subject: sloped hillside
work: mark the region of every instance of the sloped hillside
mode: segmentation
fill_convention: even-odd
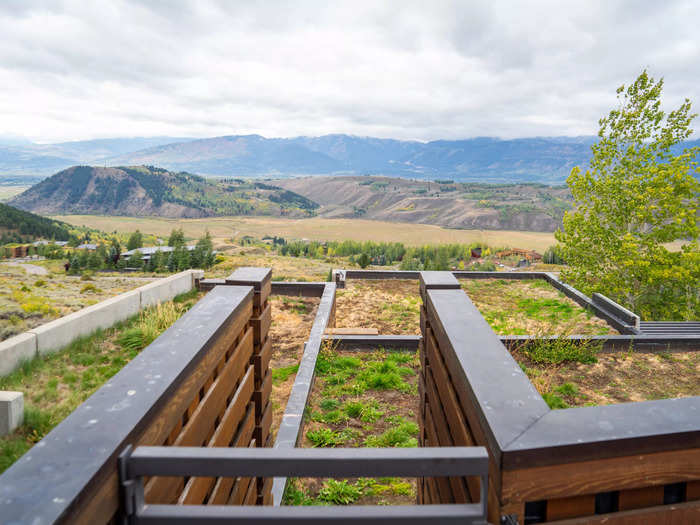
[[[24,211],[5,204],[0,203],[0,245],[13,242],[26,242],[40,238],[66,241],[70,239],[69,225]]]
[[[299,217],[311,215],[318,206],[313,201],[279,187],[239,180],[231,180],[220,182],[210,181],[196,175],[182,172],[177,173],[150,166],[108,168],[104,167],[76,166],[55,174],[12,199],[11,204],[22,209],[46,215],[63,214],[93,214],[139,216],[155,216],[177,218],[194,218],[218,215],[280,215]]]
[[[320,217],[337,218],[357,217],[386,221],[434,224],[450,228],[537,231],[545,232],[555,230],[560,226],[564,212],[572,206],[571,196],[567,188],[547,186],[539,184],[501,184],[461,183],[446,179],[428,181],[381,177],[336,176],[332,177],[309,177],[280,180],[274,183],[299,194],[311,197],[322,206],[317,212]]]

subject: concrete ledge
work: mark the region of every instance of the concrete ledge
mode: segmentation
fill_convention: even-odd
[[[4,391],[0,391],[0,436],[4,436],[14,431],[17,427],[21,425],[23,421],[23,417],[24,405],[22,392]]]
[[[89,335],[99,329],[106,329],[119,322],[137,314],[141,308],[140,297],[140,291],[137,289],[106,300],[35,328],[28,332],[36,336],[37,351],[40,356],[63,348],[79,337]]]
[[[35,334],[26,332],[0,342],[0,376],[6,375],[18,368],[23,361],[27,361],[33,359],[37,353],[37,338]]]
[[[106,329],[137,314],[141,309],[171,299],[180,294],[188,292],[195,286],[195,282],[203,278],[204,272],[200,270],[187,270],[177,274],[161,279],[111,298],[40,326],[0,343],[0,376],[7,375],[16,369],[22,361],[29,360],[38,355],[44,355],[63,348],[79,337],[89,335],[99,329]]]
[[[194,287],[195,275],[200,275],[204,273],[197,270],[188,270],[153,282],[136,289],[140,294],[140,302],[141,308],[149,307],[162,302],[167,301],[180,294],[188,292]]]

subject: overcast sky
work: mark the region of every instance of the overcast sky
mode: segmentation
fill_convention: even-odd
[[[688,96],[700,109],[700,1],[660,1],[485,1],[305,2],[172,0],[117,1],[1,0],[0,5],[0,135],[20,135],[39,142],[123,136],[210,136],[255,133],[270,137],[340,133],[424,140],[481,136],[515,137],[595,134],[598,120],[614,106],[616,86],[633,81],[645,66],[653,77],[665,77],[665,104],[669,108]]]

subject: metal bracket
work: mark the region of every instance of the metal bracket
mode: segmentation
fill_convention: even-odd
[[[127,445],[118,457],[118,467],[122,514],[120,518],[121,525],[129,525],[137,515],[138,511],[142,509],[144,505],[144,494],[142,478],[131,479],[129,475],[128,464],[130,458],[133,451],[132,445]]]

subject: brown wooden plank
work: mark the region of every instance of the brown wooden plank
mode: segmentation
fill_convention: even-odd
[[[589,516],[595,514],[595,495],[586,495],[567,498],[548,499],[547,504],[547,520],[550,521],[583,516]]]
[[[663,504],[664,494],[664,489],[662,485],[647,487],[637,489],[623,490],[619,492],[619,509],[620,511],[651,507]]]
[[[481,446],[486,446],[487,442],[485,433],[481,426],[478,410],[473,406],[468,386],[459,381],[452,384],[466,421],[468,423],[471,434],[476,443]],[[435,346],[439,352],[440,356],[445,364],[446,369],[450,377],[460,377],[452,367],[458,366],[457,362],[445,358],[445,352],[452,351],[448,348],[442,348],[442,343],[432,329],[428,329],[427,334],[432,335],[436,342]],[[428,321],[431,322],[431,312],[428,310]],[[423,341],[426,345],[428,341]]]
[[[252,479],[248,486],[248,490],[243,501],[243,505],[255,505],[257,498],[257,486],[254,479]]]
[[[686,497],[687,501],[691,501],[700,500],[700,481],[689,481],[686,485]]]
[[[237,478],[234,483],[228,503],[230,505],[242,505],[248,490],[249,485],[256,481],[252,478]]]
[[[268,304],[260,315],[256,317],[252,317],[250,321],[254,331],[254,343],[257,345],[263,343],[268,333],[271,323],[271,304]]]
[[[596,493],[614,490],[624,490],[700,479],[700,449],[671,451],[558,465],[553,465],[513,471],[502,471],[502,501],[506,503],[510,502],[529,501]]]
[[[453,495],[452,490],[447,478],[441,477],[437,477],[435,478],[429,478],[434,480],[438,492],[439,502],[444,504],[449,503],[454,503],[455,499]],[[430,405],[426,409],[426,427],[431,443],[439,444],[439,439],[437,435]],[[430,445],[434,447],[438,445]]]
[[[172,445],[177,438],[180,433],[182,429],[182,419],[180,419],[176,424],[176,425],[171,432],[166,440],[166,445]]]
[[[256,418],[258,425],[262,415],[262,408],[267,406],[270,396],[272,388],[272,374],[270,369],[262,381],[262,386],[253,393],[253,400],[256,405]]]
[[[448,424],[441,403],[431,404],[431,412],[438,438],[439,446],[455,446],[448,429]],[[466,478],[456,477],[450,477],[448,479],[454,499],[454,503],[467,503],[471,501],[471,497],[466,486]],[[429,374],[427,378],[428,388],[432,398],[438,398],[438,396],[433,377]],[[479,481],[477,481],[475,487],[478,501]]]
[[[426,342],[427,355],[431,363],[431,370],[438,393],[449,425],[449,429],[456,446],[474,446],[475,443],[465,417],[462,411],[443,360],[437,348],[437,343],[435,339],[431,334]]]
[[[209,477],[191,477],[188,481],[178,500],[179,504],[202,504],[211,490],[217,478]],[[250,428],[252,425],[253,415],[252,407],[249,407],[246,419],[238,433],[235,439],[234,446],[246,446],[250,440]],[[211,441],[207,446],[220,446]],[[220,499],[219,494],[213,497]]]
[[[624,511],[614,513],[597,515],[551,522],[551,525],[646,525],[684,525],[700,523],[700,502],[687,502],[678,504],[664,505],[643,509]]]
[[[260,424],[255,427],[254,433],[254,437],[259,444],[260,442],[262,447],[266,443],[270,432],[272,417],[272,407],[269,401],[263,413]]]
[[[218,362],[220,356],[230,345],[230,341],[244,328],[252,313],[252,299],[241,307],[237,316],[228,323],[192,372],[179,386],[169,401],[160,407],[144,430],[133,437],[133,443],[139,445],[162,445],[178,423],[182,421],[182,416],[192,399]],[[74,506],[70,514],[64,518],[67,523],[91,524],[109,522],[117,512],[120,502],[118,477],[116,469],[102,472],[83,494],[80,503]]]
[[[268,337],[265,342],[260,348],[255,348],[259,352],[254,354],[253,361],[255,368],[255,376],[260,378],[264,377],[267,372],[268,371],[272,353],[272,339]]]
[[[249,367],[220,422],[212,438],[213,446],[228,446],[232,441],[234,435],[241,421],[248,415],[247,411],[250,407],[250,401],[253,389],[253,368]]]
[[[267,505],[266,501],[271,501],[271,490],[272,486],[273,478],[257,478],[258,484],[258,499],[257,504],[262,505]]]
[[[215,418],[226,408],[226,400],[231,393],[231,389],[238,383],[246,368],[253,350],[252,335],[252,330],[248,329],[245,335],[226,363],[224,370],[202,400],[197,409],[183,429],[174,446],[202,446],[206,440],[207,435],[214,426]]]
[[[240,422],[246,414],[246,410],[249,406],[253,388],[253,367],[249,365],[249,368],[235,393],[211,439],[212,446],[228,446],[231,442]],[[182,490],[182,486],[178,489],[177,484],[181,482],[181,478],[161,477],[154,477],[146,483],[145,492],[148,501],[175,501]]]

